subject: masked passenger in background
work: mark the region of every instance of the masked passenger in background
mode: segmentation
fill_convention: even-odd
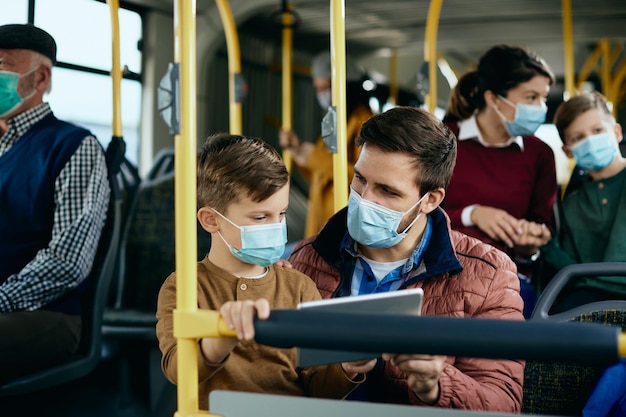
[[[499,45],[491,48],[480,59],[476,70],[466,73],[453,90],[444,121],[457,137],[458,143],[457,163],[442,206],[450,216],[452,228],[478,238],[507,252],[516,263],[522,284],[522,294],[526,303],[524,313],[528,318],[534,305],[535,297],[530,281],[544,235],[551,222],[557,193],[556,171],[554,155],[551,147],[533,134],[545,120],[547,111],[546,101],[554,76],[547,64],[533,52],[515,46]]]
[[[302,141],[294,131],[280,130],[279,141],[281,147],[290,151],[294,162],[302,172],[309,182],[309,195],[305,237],[309,237],[317,233],[334,213],[333,176],[333,161],[332,154],[320,136],[315,143],[308,141]],[[347,123],[346,136],[347,141],[348,175],[349,180],[353,175],[352,168],[358,156],[359,149],[355,144],[355,140],[359,133],[362,124],[372,116],[369,104],[369,96],[362,86],[361,79],[363,74],[348,57],[346,68]],[[319,105],[326,111],[331,105],[331,61],[329,52],[322,52],[314,57],[311,66],[312,79]]]

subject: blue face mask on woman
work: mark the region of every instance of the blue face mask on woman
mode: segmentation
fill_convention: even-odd
[[[9,71],[0,70],[0,118],[1,118],[9,114],[19,107],[23,102],[31,97],[35,94],[36,90],[27,96],[23,98],[19,95],[17,89],[20,78],[30,74],[38,68],[36,67],[23,74],[21,74]]]
[[[501,96],[497,96],[502,100],[509,105],[515,108],[515,116],[513,121],[507,120],[496,108],[495,110],[500,116],[507,130],[511,136],[524,136],[534,134],[539,127],[545,122],[547,111],[547,107],[545,105],[531,105],[519,103],[515,104]]]
[[[278,223],[242,226],[239,226],[223,215],[216,210],[213,210],[220,216],[239,229],[241,238],[241,249],[238,250],[227,242],[218,230],[218,233],[233,255],[242,262],[266,267],[278,261],[284,252],[287,239],[287,229],[285,219]]]
[[[359,243],[372,248],[388,248],[394,246],[406,237],[407,232],[414,224],[422,213],[419,213],[415,218],[402,232],[398,233],[397,230],[404,215],[414,209],[428,194],[428,192],[418,200],[410,209],[405,212],[399,212],[385,207],[364,199],[355,191],[351,187],[348,208],[348,230],[351,237]]]
[[[617,153],[615,143],[615,139],[609,131],[597,134],[588,136],[570,147],[578,166],[585,170],[597,171],[606,167],[613,161]]]

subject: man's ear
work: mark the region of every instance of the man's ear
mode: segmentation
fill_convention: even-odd
[[[421,205],[421,212],[428,214],[440,206],[445,196],[445,190],[442,188],[437,188],[437,189],[430,191],[427,196],[424,200]]]
[[[39,92],[45,93],[48,89],[50,85],[51,79],[51,69],[48,65],[41,64],[35,73],[35,87]]]
[[[219,230],[219,226],[216,219],[216,214],[211,208],[207,207],[203,207],[198,210],[197,215],[198,220],[203,229],[209,233],[214,233]]]

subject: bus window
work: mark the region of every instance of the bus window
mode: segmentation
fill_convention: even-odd
[[[105,147],[110,140],[112,133],[112,94],[110,73],[111,67],[111,27],[109,6],[104,2],[77,0],[34,0],[34,24],[49,32],[56,40],[58,49],[57,56],[58,64],[53,68],[51,92],[43,99],[49,102],[53,111],[57,117],[83,126],[91,130]],[[123,134],[127,146],[126,157],[136,165],[139,158],[140,124],[142,87],[138,76],[133,79],[124,79],[121,85]],[[137,12],[126,9],[119,9],[121,65],[126,66],[131,73],[141,74],[142,55],[138,47],[142,34],[142,18]],[[27,23],[29,0],[15,0],[4,4],[0,24],[15,23]],[[72,10],[72,15],[82,17],[67,24],[67,10]]]
[[[64,120],[78,124],[90,130],[106,148],[112,134],[112,98],[111,79],[108,75],[104,75],[56,67],[54,67],[52,77],[52,88],[47,99],[56,116]],[[137,165],[139,156],[141,95],[141,86],[138,82],[124,79],[121,84],[123,134],[126,145],[126,156],[130,162]],[[71,84],[72,88],[68,88]]]
[[[25,22],[28,17],[28,0],[15,0],[10,2],[6,2],[2,6],[2,14],[0,17],[0,24],[4,24]]]
[[[106,3],[80,0],[35,0],[35,24],[43,28],[53,34],[58,45],[57,59],[61,62],[108,71],[111,67],[111,34],[110,11]],[[141,37],[141,19],[138,13],[125,9],[119,9],[120,29],[120,56],[122,65],[127,65],[130,70],[137,73],[141,71],[141,55],[137,48],[137,44]],[[63,18],[67,14],[67,10],[72,10],[72,14],[82,17],[78,19],[73,19],[71,25],[67,25],[67,20]]]

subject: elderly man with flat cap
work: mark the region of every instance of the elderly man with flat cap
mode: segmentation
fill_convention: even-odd
[[[305,238],[315,235],[335,212],[334,206],[333,183],[333,162],[332,155],[321,137],[314,143],[307,141],[302,141],[294,131],[280,130],[279,135],[279,143],[282,148],[290,151],[292,159],[309,181],[309,191],[307,217],[305,231]],[[346,134],[349,177],[353,175],[352,168],[358,157],[359,148],[355,144],[361,125],[373,115],[369,106],[369,96],[362,86],[362,78],[364,74],[349,56],[346,63],[346,101],[347,127]],[[325,112],[331,105],[331,58],[329,52],[325,51],[316,55],[311,62],[311,75],[318,103]]]
[[[81,332],[80,295],[87,283],[86,279],[91,269],[106,216],[110,192],[104,153],[96,138],[88,130],[57,119],[42,96],[50,89],[52,68],[56,61],[56,42],[47,32],[32,25],[12,24],[0,26],[0,385],[24,374],[43,369],[65,361],[76,351]]]

